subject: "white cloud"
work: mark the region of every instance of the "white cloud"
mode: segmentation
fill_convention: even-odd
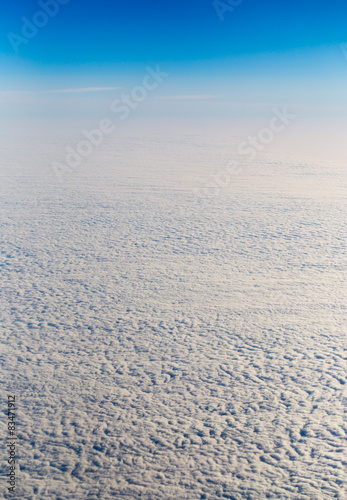
[[[191,188],[230,159],[231,139],[170,136],[166,138],[116,137],[100,149],[99,155],[72,174],[63,188],[48,176],[52,158],[59,160],[63,144],[56,138],[45,143],[33,138],[3,142],[0,191],[2,202],[2,327],[4,396],[16,394],[20,469],[15,499],[151,499],[155,500],[250,499],[316,500],[345,498],[343,390],[347,383],[342,341],[344,294],[344,169],[312,162],[262,161],[247,167],[225,193],[202,207],[192,204]],[[5,459],[0,467],[4,478],[9,471]],[[3,498],[10,498],[2,484]],[[2,435],[7,436],[2,418]]]

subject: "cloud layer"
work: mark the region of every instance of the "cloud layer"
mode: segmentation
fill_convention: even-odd
[[[259,160],[256,165],[246,165],[227,191],[201,205],[192,204],[192,190],[212,169],[218,171],[230,158],[230,143],[190,137],[112,139],[60,186],[47,167],[64,144],[23,142],[16,156],[9,154],[2,172],[3,226],[2,262],[3,284],[2,308],[4,395],[14,392],[18,398],[19,467],[18,498],[194,500],[223,498],[236,499],[320,499],[344,498],[344,456],[343,392],[346,380],[341,338],[344,304],[341,170],[329,165]]]

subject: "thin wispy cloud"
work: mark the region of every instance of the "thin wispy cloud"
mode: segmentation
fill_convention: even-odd
[[[0,90],[0,96],[18,95],[22,95],[33,94],[34,92],[26,90],[10,91],[6,90],[2,90],[1,92]]]
[[[199,94],[197,95],[182,95],[162,96],[158,97],[158,99],[165,100],[198,100],[215,99],[223,96],[219,95]]]
[[[50,90],[44,92],[46,93],[64,93],[85,92],[98,92],[114,90],[118,90],[122,87],[88,87],[84,88],[66,89],[62,89]]]
[[[24,95],[31,94],[38,94],[42,93],[46,94],[67,93],[71,93],[94,92],[100,92],[104,91],[117,90],[121,89],[121,87],[87,87],[85,88],[78,88],[64,89],[42,90],[38,91],[28,90],[15,90],[17,91],[10,90],[6,90],[0,91],[0,95],[13,95],[26,94]]]

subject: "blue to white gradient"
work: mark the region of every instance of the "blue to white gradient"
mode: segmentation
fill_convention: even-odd
[[[70,0],[64,5],[58,4],[54,17],[37,17],[37,12],[45,9],[54,14],[54,4],[44,0],[40,3],[22,0],[3,5],[0,28],[2,34],[0,67],[2,76],[0,85],[1,115],[4,120],[19,120],[92,119],[104,113],[110,100],[117,98],[117,88],[130,89],[144,74],[145,66],[159,64],[163,70],[170,72],[170,78],[136,116],[190,119],[232,118],[243,116],[256,116],[266,108],[281,103],[291,104],[305,117],[340,118],[346,113],[346,93],[347,61],[340,47],[347,39],[346,6],[343,1],[326,2],[309,0],[303,3],[296,0],[283,2],[244,0],[231,11],[226,11],[222,22],[212,1],[165,2],[127,2]],[[30,23],[34,20],[45,25],[24,42],[17,37],[30,33]],[[54,92],[72,88],[75,92]],[[93,88],[90,92],[76,90]]]

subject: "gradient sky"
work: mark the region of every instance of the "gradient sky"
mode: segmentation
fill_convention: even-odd
[[[347,59],[341,47],[347,40],[347,9],[345,0],[320,1],[314,0],[290,0],[272,1],[244,0],[221,21],[211,0],[187,0],[180,2],[147,1],[73,0],[59,7],[59,11],[28,43],[19,45],[17,55],[7,37],[10,32],[20,35],[23,25],[23,16],[30,20],[41,7],[34,1],[3,2],[0,23],[0,72],[0,108],[3,119],[10,120],[95,118],[106,113],[112,100],[118,97],[121,92],[139,84],[145,72],[146,65],[159,65],[171,75],[136,112],[137,116],[188,118],[222,118],[257,115],[260,110],[269,109],[274,105],[289,104],[308,117],[342,117],[346,112],[346,95]],[[52,90],[92,89],[94,90],[56,93]]]

